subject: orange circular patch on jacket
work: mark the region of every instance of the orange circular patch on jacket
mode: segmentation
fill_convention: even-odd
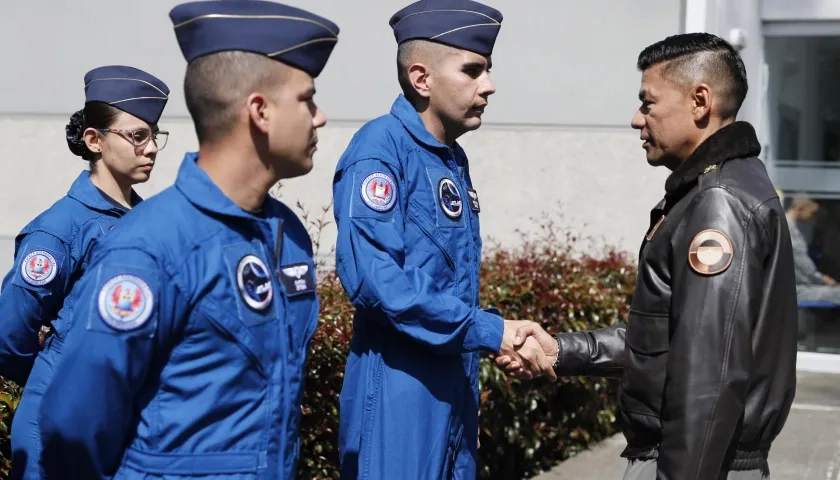
[[[689,264],[694,271],[703,275],[714,275],[723,272],[730,266],[733,256],[733,250],[731,242],[725,234],[719,230],[709,229],[698,233],[693,239],[689,247],[689,253],[688,258]]]

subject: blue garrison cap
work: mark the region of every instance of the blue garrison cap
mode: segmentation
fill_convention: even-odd
[[[339,27],[333,22],[303,10],[278,3],[261,0],[212,0],[181,4],[171,10],[170,15],[181,50],[188,62],[207,54],[225,51],[245,51],[264,55],[302,70],[314,78],[320,74],[338,40]]]
[[[103,102],[130,114],[150,124],[157,124],[168,100],[170,90],[164,82],[150,74],[131,66],[113,65],[99,67],[88,72],[84,78],[86,99],[85,103],[96,101]]]
[[[502,13],[495,9],[471,0],[420,0],[402,9],[392,16],[389,22],[398,44],[411,39],[421,39],[433,41],[486,56],[491,55],[503,18]]]

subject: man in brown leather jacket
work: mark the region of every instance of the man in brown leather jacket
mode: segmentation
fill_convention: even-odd
[[[785,422],[795,393],[797,306],[791,241],[783,207],[758,155],[761,148],[752,125],[734,120],[748,90],[744,65],[737,52],[722,39],[704,32],[672,36],[641,51],[637,64],[642,73],[640,106],[631,123],[639,132],[650,165],[671,168],[663,199],[650,213],[650,225],[641,245],[638,276],[628,322],[595,331],[558,334],[555,338],[534,326],[521,329],[519,337],[536,336],[548,357],[556,357],[556,373],[563,376],[589,375],[621,378],[619,417],[628,445],[622,456],[630,460],[624,479],[669,480],[758,479],[769,477],[767,454]],[[524,366],[503,357],[496,361],[515,375],[530,376]]]

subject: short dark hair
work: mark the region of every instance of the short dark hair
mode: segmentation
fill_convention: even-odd
[[[647,47],[638,56],[637,67],[641,72],[657,65],[664,64],[663,75],[683,84],[694,82],[706,82],[718,89],[724,99],[720,113],[724,119],[735,118],[747,94],[748,86],[746,68],[739,54],[728,42],[717,36],[707,33],[687,33],[668,37]]]
[[[74,113],[65,127],[66,140],[69,148],[73,154],[81,157],[89,162],[90,170],[95,171],[95,163],[99,158],[99,154],[92,152],[88,149],[84,139],[84,132],[87,128],[102,129],[110,128],[114,124],[121,113],[120,110],[106,103],[97,101],[93,101],[85,104],[84,108]]]
[[[185,99],[188,111],[193,119],[198,142],[213,141],[223,137],[229,133],[235,124],[236,116],[244,100],[251,93],[275,84],[278,80],[277,61],[260,54],[238,51],[224,51],[203,56],[189,63],[185,76],[184,85]]]
[[[423,39],[412,39],[403,42],[398,45],[397,54],[397,78],[402,91],[407,100],[414,105],[418,99],[418,95],[413,86],[409,77],[408,72],[409,67],[414,63],[421,62],[433,65],[440,61],[449,54],[458,51],[454,48],[440,43]]]

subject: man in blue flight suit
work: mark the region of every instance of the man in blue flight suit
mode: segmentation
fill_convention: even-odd
[[[354,331],[341,394],[339,439],[342,479],[412,479],[475,478],[478,423],[478,382],[479,352],[510,351],[516,327],[530,322],[505,321],[496,311],[479,308],[479,270],[482,242],[479,231],[479,200],[471,182],[466,155],[455,139],[479,126],[489,96],[495,92],[489,73],[492,50],[503,18],[499,11],[470,0],[423,0],[398,11],[390,20],[398,45],[398,79],[404,93],[395,100],[390,113],[366,124],[354,137],[338,163],[333,186],[338,235],[336,255],[339,278],[356,309]],[[553,376],[552,359],[535,350],[529,354],[540,353],[542,372]],[[524,350],[540,348],[535,341]]]
[[[45,393],[42,406],[43,466],[49,478],[118,478],[287,479],[295,477],[304,365],[308,342],[317,325],[319,303],[316,295],[311,241],[304,226],[289,208],[266,195],[279,179],[301,176],[311,171],[318,130],[326,120],[314,102],[314,78],[321,73],[337,41],[339,29],[331,20],[271,1],[196,1],[176,6],[169,14],[182,52],[188,62],[184,90],[199,142],[199,153],[186,155],[174,186],[148,200],[124,217],[121,224],[93,251],[89,271],[79,282],[81,298],[56,378]]]

